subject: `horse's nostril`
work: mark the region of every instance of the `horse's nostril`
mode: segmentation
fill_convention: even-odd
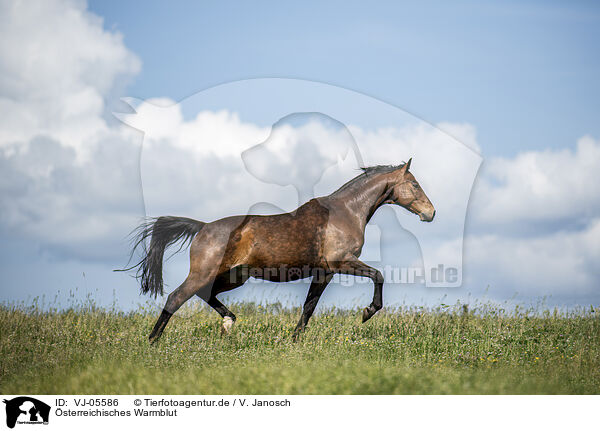
[[[431,220],[433,220],[435,216],[436,212],[434,209],[432,216],[431,215]]]

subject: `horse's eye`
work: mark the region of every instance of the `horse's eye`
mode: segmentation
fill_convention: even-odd
[[[418,189],[419,188],[419,184],[415,181],[412,181],[412,185],[416,188]]]

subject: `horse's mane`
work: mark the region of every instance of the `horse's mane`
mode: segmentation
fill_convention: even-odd
[[[376,174],[388,173],[394,171],[403,167],[406,164],[404,163],[397,165],[377,165],[365,167],[359,167],[363,172],[349,181],[343,185],[332,194],[334,194],[342,191],[353,185],[359,181],[368,177],[369,175]]]
[[[387,173],[402,168],[405,164],[404,162],[403,164],[395,165],[378,165],[366,167],[362,167],[360,168],[363,172],[364,174],[368,175],[372,173]]]

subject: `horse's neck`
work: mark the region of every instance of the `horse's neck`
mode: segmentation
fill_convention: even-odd
[[[340,204],[338,207],[348,212],[351,217],[356,219],[359,225],[360,229],[364,231],[366,225],[377,209],[384,203],[388,190],[388,185],[386,179],[375,177],[365,179],[358,184],[354,185],[343,190],[330,195],[331,200]]]

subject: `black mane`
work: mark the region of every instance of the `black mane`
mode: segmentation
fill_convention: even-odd
[[[362,167],[360,168],[363,172],[364,174],[368,175],[372,173],[387,173],[402,168],[405,164],[404,162],[403,164],[395,165],[378,165],[366,167]]]
[[[403,167],[406,164],[404,163],[397,165],[378,165],[360,168],[363,172],[346,183],[336,190],[332,195],[342,191],[361,180],[367,178],[369,175],[376,174],[388,173],[394,171]]]

